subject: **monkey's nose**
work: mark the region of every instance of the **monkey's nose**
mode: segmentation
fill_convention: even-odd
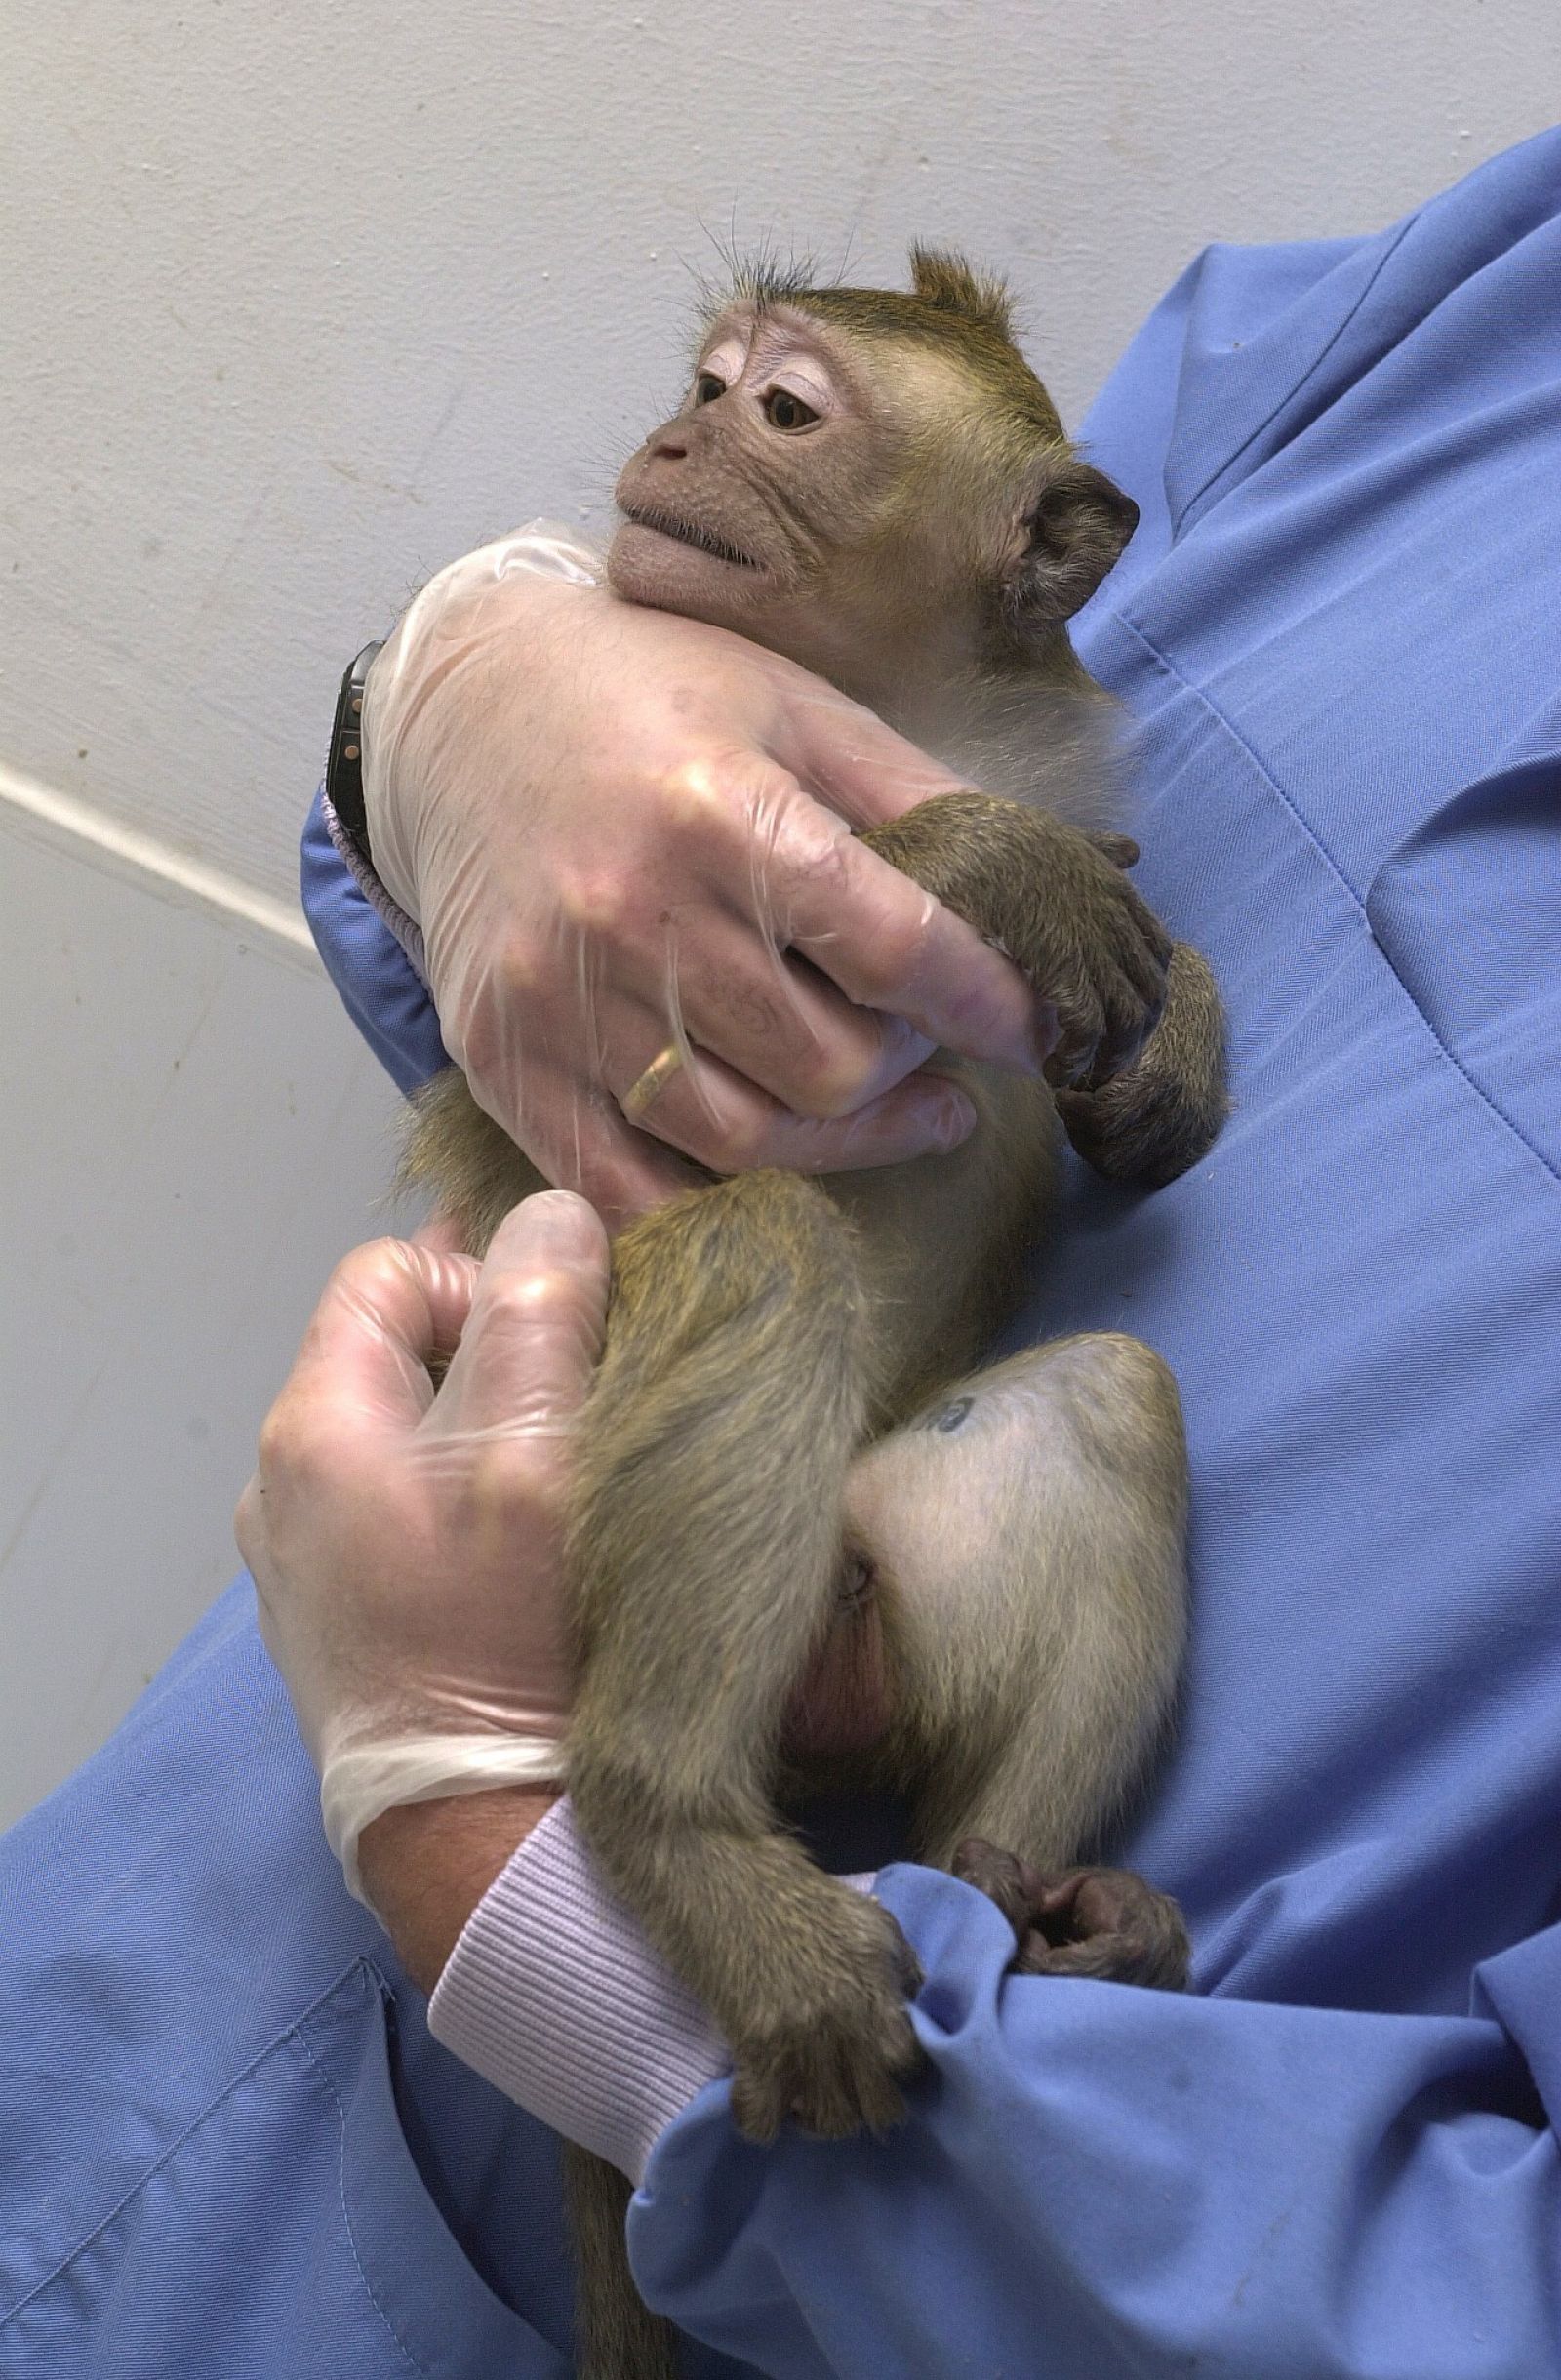
[[[678,462],[686,460],[689,452],[686,441],[667,433],[660,433],[651,441],[649,451],[652,459]]]

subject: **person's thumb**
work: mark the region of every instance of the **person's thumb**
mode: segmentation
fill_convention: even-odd
[[[933,796],[970,789],[968,784],[886,725],[876,714],[821,685],[816,692],[807,681],[789,699],[766,743],[774,757],[792,772],[807,789],[858,828],[886,822]]]
[[[610,1268],[606,1230],[591,1205],[570,1191],[546,1190],[522,1201],[500,1224],[479,1272],[466,1327],[424,1428],[430,1433],[466,1440],[550,1434],[570,1425],[588,1392],[604,1333]]]

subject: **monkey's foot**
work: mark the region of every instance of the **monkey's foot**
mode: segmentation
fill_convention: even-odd
[[[814,2137],[844,2137],[864,2128],[881,2133],[904,2115],[901,2085],[925,2064],[904,2003],[921,1986],[920,1966],[894,1918],[874,1901],[840,1888],[843,1904],[825,1938],[816,1929],[805,1942],[805,1963],[784,1980],[772,1972],[750,1998],[772,2000],[777,2014],[729,2029],[734,2048],[733,2114],[740,2130],[755,2141],[771,2141],[787,2118]]]
[[[1156,1189],[1172,1182],[1209,1151],[1230,1109],[1224,1079],[1222,1028],[1218,993],[1205,961],[1187,946],[1178,944],[1171,954],[1165,1008],[1158,1025],[1135,1062],[1114,1074],[1055,1090],[1058,1110],[1071,1144],[1083,1159],[1105,1178]]]
[[[1185,1989],[1190,1956],[1188,1940],[1177,1904],[1131,1872],[1101,1868],[1078,1868],[1045,1874],[992,1844],[973,1837],[958,1844],[951,1873],[989,1897],[1014,1929],[1018,1948],[1010,1971],[1021,1974],[1085,1977],[1167,1990]]]
[[[1064,1129],[1077,1153],[1101,1176],[1151,1189],[1163,1187],[1179,1177],[1209,1150],[1227,1109],[1222,1092],[1199,1097],[1182,1079],[1156,1064],[1152,1047],[1142,1060],[1097,1089],[1059,1089],[1054,1095]]]

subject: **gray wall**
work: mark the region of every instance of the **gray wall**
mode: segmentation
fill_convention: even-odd
[[[691,275],[717,269],[717,241],[773,239],[866,276],[899,274],[911,235],[957,240],[1013,275],[1040,365],[1072,420],[1158,292],[1203,243],[1372,228],[1541,123],[1561,81],[1561,20],[1551,0],[1383,0],[1383,6],[988,0],[794,0],[783,10],[711,0],[584,8],[513,0],[331,8],[187,0],[179,12],[86,1],[49,12],[0,0],[0,888],[9,1101],[3,1170],[7,1411],[0,1461],[0,1818],[25,1805],[96,1742],[229,1568],[227,1521],[261,1410],[332,1254],[373,1227],[389,1104],[295,937],[295,842],[343,661],[431,567],[534,510],[591,519],[621,453],[677,384]]]

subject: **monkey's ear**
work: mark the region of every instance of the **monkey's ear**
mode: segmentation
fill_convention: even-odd
[[[1139,506],[1101,471],[1071,455],[1048,469],[1022,523],[1025,543],[1005,585],[1005,602],[1017,629],[1046,628],[1071,617],[1093,594],[1119,556],[1139,522]]]

